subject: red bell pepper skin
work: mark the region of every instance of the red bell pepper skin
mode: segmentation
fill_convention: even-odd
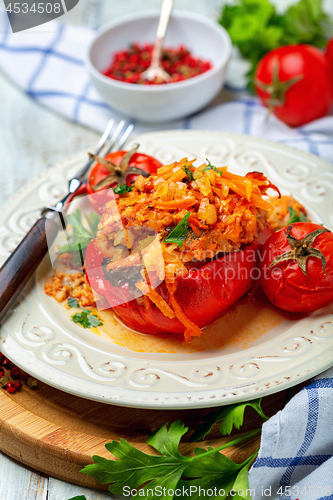
[[[226,311],[247,292],[252,288],[255,279],[259,277],[257,262],[258,252],[264,242],[273,231],[268,227],[261,235],[259,239],[243,250],[235,253],[228,254],[216,260],[203,265],[200,269],[192,269],[186,277],[179,279],[176,292],[174,296],[188,318],[201,328],[209,324]],[[88,279],[92,288],[100,295],[106,298],[116,314],[127,327],[145,333],[184,333],[185,329],[184,325],[176,318],[171,319],[165,316],[155,304],[150,301],[146,301],[141,297],[135,300],[125,301],[129,294],[127,284],[116,288],[105,280],[101,264],[103,257],[91,241],[86,252],[86,266]],[[155,290],[170,304],[168,291],[164,281]],[[119,305],[122,299],[123,303]]]

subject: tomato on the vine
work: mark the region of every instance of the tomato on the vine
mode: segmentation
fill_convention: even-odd
[[[327,305],[333,301],[333,233],[322,226],[308,222],[297,222],[271,235],[262,248],[261,281],[264,291],[271,302],[279,308],[289,312],[306,313],[313,311]]]
[[[331,72],[328,57],[319,49],[313,46],[300,44],[294,45],[282,46],[267,53],[257,65],[254,78],[255,90],[265,106],[278,118],[287,124],[294,127],[302,125],[326,115],[330,108],[333,101],[333,89],[331,81]]]
[[[114,198],[114,194],[112,190],[108,189],[110,187],[115,187],[119,181],[115,180],[112,180],[104,185],[100,189],[96,190],[96,186],[103,183],[106,178],[110,177],[110,170],[100,163],[98,161],[89,172],[87,184],[87,191],[88,195],[94,195],[89,198],[94,209],[98,212],[103,208],[106,203]],[[134,152],[126,163],[126,168],[130,169],[137,168],[149,174],[156,173],[157,169],[162,167],[162,163],[153,157],[142,153]],[[121,166],[122,162],[127,154],[127,151],[120,150],[107,154],[104,159],[116,166]],[[138,175],[139,174],[129,173],[126,176],[126,171],[124,171],[126,183],[129,186]],[[121,184],[125,180],[120,180]]]

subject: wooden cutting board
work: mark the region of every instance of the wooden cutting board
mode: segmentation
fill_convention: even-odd
[[[107,489],[97,483],[95,479],[80,473],[80,469],[88,463],[93,463],[92,456],[96,454],[108,458],[112,457],[104,446],[107,442],[124,438],[142,451],[153,454],[154,450],[145,442],[150,432],[160,427],[166,422],[170,423],[180,418],[191,430],[210,409],[187,410],[149,410],[121,407],[94,402],[70,395],[39,382],[37,388],[33,391],[25,383],[19,391],[11,395],[6,390],[0,389],[0,449],[9,456],[26,465],[57,478],[88,487]],[[242,462],[260,446],[260,434],[245,444],[227,450],[226,455],[235,461]],[[262,405],[267,415],[271,416],[284,406],[290,394],[287,390],[264,398]],[[248,407],[242,432],[261,427],[262,421],[252,409]],[[217,425],[208,436],[209,440],[200,443],[200,447],[209,445],[217,447],[231,439],[220,436]],[[191,454],[196,444],[185,442],[180,447],[182,454]],[[238,430],[232,434],[240,434]]]

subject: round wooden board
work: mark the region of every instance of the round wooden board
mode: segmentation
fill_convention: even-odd
[[[153,454],[154,450],[145,442],[149,433],[165,424],[181,418],[191,430],[210,409],[186,410],[147,410],[115,406],[95,402],[76,397],[53,388],[38,381],[38,388],[32,391],[25,383],[19,391],[11,395],[5,390],[0,390],[0,450],[20,462],[49,475],[83,486],[104,489],[108,488],[99,485],[95,479],[79,472],[87,463],[93,463],[92,456],[96,454],[108,458],[112,457],[104,447],[107,442],[124,438],[144,452]],[[243,461],[260,446],[260,434],[246,443],[226,450],[226,455],[237,462]],[[288,390],[263,398],[262,406],[267,415],[271,416],[284,406],[288,398]],[[245,424],[241,432],[261,427],[262,421],[250,407],[246,412]],[[219,437],[218,425],[210,432],[208,441],[200,442],[200,446],[220,446],[231,438]],[[180,445],[181,454],[191,454],[197,444],[185,442]]]

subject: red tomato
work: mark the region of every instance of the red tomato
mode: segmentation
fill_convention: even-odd
[[[316,47],[308,45],[290,45],[278,48],[267,53],[257,65],[254,78],[255,90],[265,106],[269,108],[279,119],[291,126],[300,126],[326,115],[333,101],[333,93],[330,78],[330,71],[328,59],[324,53]]]
[[[114,198],[113,191],[105,187],[100,190],[101,191],[96,192],[90,187],[97,184],[110,174],[107,169],[99,163],[96,163],[89,172],[87,186],[87,191],[88,195],[95,195],[90,197],[90,200],[94,209],[99,213],[107,202]],[[131,158],[129,163],[129,167],[136,167],[151,174],[156,172],[158,168],[162,167],[162,164],[156,159],[148,155],[141,153],[134,153]],[[125,155],[127,151],[116,151],[106,155],[105,158],[118,166]],[[138,175],[129,175],[127,178],[127,184],[130,185],[131,180],[136,178]],[[113,187],[116,184],[112,184]]]
[[[299,222],[289,226],[275,233],[267,240],[262,249],[261,280],[264,291],[272,303],[285,311],[301,313],[307,313],[329,304],[333,301],[333,233],[316,224]],[[315,233],[304,240],[306,236],[318,230],[319,235]],[[286,255],[283,261],[280,256],[288,252],[290,256]],[[321,255],[323,255],[326,263],[322,260]],[[277,263],[269,268],[274,261]],[[304,273],[300,266],[303,266]],[[274,260],[279,258],[279,262]]]
[[[333,37],[328,43],[326,49],[326,56],[328,60],[331,77],[332,90],[333,88]]]
[[[271,228],[267,227],[256,241],[242,251],[230,254],[208,263],[199,263],[200,269],[191,270],[187,276],[178,281],[175,298],[188,318],[201,328],[213,321],[228,309],[248,291],[258,277],[258,270],[256,260],[259,248],[271,233]],[[164,315],[156,305],[148,300],[148,305],[142,298],[131,300],[129,291],[127,283],[118,287],[112,286],[105,278],[101,265],[103,257],[95,247],[93,241],[87,246],[86,257],[86,267],[88,280],[92,288],[101,296],[107,299],[115,312],[125,325],[140,332],[157,334],[166,333],[184,333],[185,327],[177,318],[170,319]],[[169,294],[164,281],[156,290],[169,303]],[[124,302],[119,305],[120,300]]]

